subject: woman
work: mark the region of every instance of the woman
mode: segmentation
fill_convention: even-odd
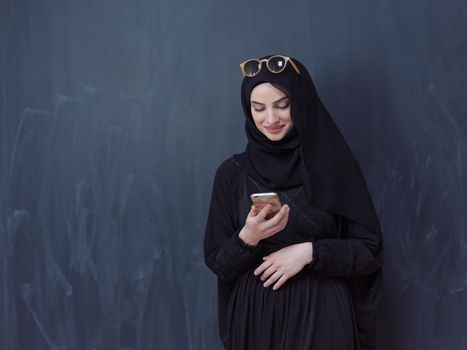
[[[222,342],[227,349],[374,349],[375,314],[380,295],[382,258],[382,241],[380,225],[362,173],[350,149],[319,98],[307,70],[299,61],[285,56],[276,55],[246,61],[240,65],[244,76],[241,91],[241,98],[246,120],[245,128],[248,142],[245,152],[233,156],[222,163],[216,172],[204,241],[206,265],[218,276],[218,298],[220,331]],[[249,200],[252,193],[277,191],[283,205],[278,213],[266,221],[269,205],[257,213]]]

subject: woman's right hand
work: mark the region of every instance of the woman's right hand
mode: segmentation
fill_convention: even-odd
[[[262,240],[274,235],[275,234],[284,229],[288,221],[290,209],[288,205],[286,204],[281,207],[280,211],[275,214],[271,219],[265,219],[272,206],[268,203],[259,213],[257,213],[254,206],[252,206],[246,220],[245,225],[238,235],[247,245],[255,246]]]

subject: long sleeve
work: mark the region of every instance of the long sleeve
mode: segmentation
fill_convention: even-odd
[[[234,186],[231,181],[236,177],[230,164],[226,161],[220,166],[215,175],[211,200],[205,232],[204,244],[205,264],[221,279],[227,281],[232,281],[236,277],[250,268],[258,261],[260,250],[259,246],[254,247],[246,244],[240,239],[238,235],[241,229],[237,224],[236,195]]]
[[[383,254],[381,235],[353,221],[342,218],[339,222],[339,230],[343,233],[343,237],[339,239],[322,239],[314,242],[313,260],[310,267],[316,273],[327,276],[348,278],[352,299],[359,339],[360,350],[376,350],[376,317],[381,297]]]
[[[366,275],[378,270],[382,267],[382,260],[380,256],[382,243],[381,235],[372,231],[365,227],[355,222],[348,219],[341,218],[339,225],[345,225],[345,227],[341,227],[344,231],[344,237],[333,239],[321,239],[313,242],[313,260],[310,267],[313,271],[321,275],[331,277],[343,277],[351,278]]]

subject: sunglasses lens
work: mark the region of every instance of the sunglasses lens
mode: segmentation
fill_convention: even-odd
[[[267,65],[268,63],[268,68],[271,72],[275,73],[279,73],[284,70],[286,64],[286,60],[282,57],[278,56],[274,56],[269,59]]]
[[[257,60],[250,60],[244,63],[243,69],[246,76],[251,77],[255,75],[259,72],[260,68],[260,62]]]

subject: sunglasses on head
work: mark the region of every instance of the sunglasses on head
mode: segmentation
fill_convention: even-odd
[[[286,68],[288,61],[297,73],[297,74],[301,74],[298,68],[290,57],[279,55],[275,55],[265,59],[249,59],[239,65],[242,73],[244,77],[253,77],[258,74],[261,70],[263,62],[266,62],[266,66],[270,72],[275,73],[281,73]]]

